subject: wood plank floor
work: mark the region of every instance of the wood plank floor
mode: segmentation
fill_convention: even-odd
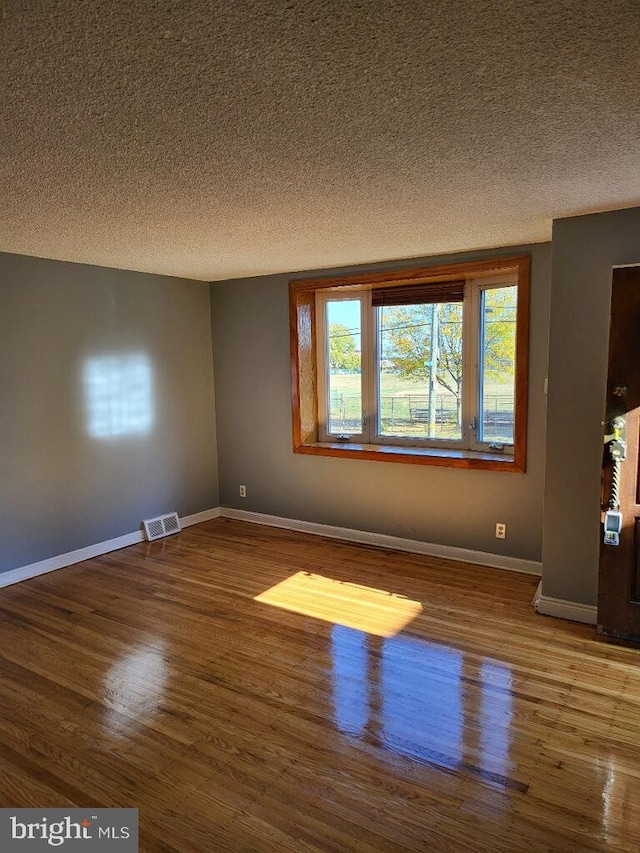
[[[0,591],[0,807],[139,807],[142,851],[266,852],[373,851],[528,851],[638,851],[640,847],[640,650],[599,641],[592,628],[538,616],[530,608],[537,578],[360,546],[219,518],[158,542],[141,544]]]

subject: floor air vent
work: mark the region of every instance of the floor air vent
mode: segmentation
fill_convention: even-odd
[[[148,541],[155,540],[178,532],[182,529],[176,512],[143,521],[143,525],[146,537]]]

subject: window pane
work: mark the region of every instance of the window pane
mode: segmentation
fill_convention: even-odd
[[[420,439],[461,439],[462,357],[462,304],[457,302],[377,308],[379,373],[378,378],[379,410],[377,429],[379,435]]]
[[[478,437],[479,441],[506,444],[513,444],[514,426],[515,354],[517,286],[508,287],[487,289],[482,291],[481,306],[480,363],[480,394],[481,406]]]
[[[361,345],[361,319],[360,300],[332,300],[327,302],[327,341],[329,364],[328,395],[329,399],[329,415],[328,432],[332,434],[342,433],[355,434],[362,432]]]

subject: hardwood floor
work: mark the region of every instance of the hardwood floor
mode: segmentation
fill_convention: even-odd
[[[265,852],[372,851],[558,851],[637,851],[640,847],[640,649],[609,645],[592,628],[535,615],[530,605],[538,580],[533,577],[343,543],[221,518],[157,542],[140,544],[0,591],[0,807],[139,807],[142,851]]]

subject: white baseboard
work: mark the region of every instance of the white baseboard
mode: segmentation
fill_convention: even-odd
[[[0,588],[7,586],[68,566],[135,544],[142,542],[144,538],[142,529],[108,540],[28,565],[22,566],[4,573],[0,574]],[[217,507],[181,518],[180,523],[183,528],[219,517],[221,508]]]
[[[363,544],[508,570],[538,575],[542,573],[541,563],[534,561],[381,534],[225,507],[216,507],[181,518],[180,523],[183,528],[220,517],[225,517]],[[143,541],[143,532],[139,530],[127,534],[0,574],[0,588],[7,586],[129,546]],[[540,581],[532,604],[538,613],[592,625],[597,623],[597,610],[595,606],[555,598],[543,595]]]
[[[588,605],[547,596],[542,593],[542,582],[539,583],[537,590],[532,603],[535,609],[539,614],[551,616],[591,625],[597,625],[597,607],[593,605]]]
[[[453,560],[537,575],[541,575],[541,563],[524,559],[420,541],[365,531],[322,524],[275,516],[232,508],[221,507],[220,514],[225,517],[317,535],[396,550]]]
[[[372,532],[334,526],[224,507],[217,507],[180,518],[181,527],[186,527],[220,517],[220,516],[317,535],[385,548],[537,575],[541,575],[541,566],[539,562],[450,546],[424,542]],[[143,534],[140,530],[25,566],[0,574],[0,588],[102,555],[143,541]],[[569,618],[576,618],[563,613],[553,614]]]
[[[187,516],[180,518],[181,527],[187,527],[220,517],[221,513],[220,507],[209,509]]]

